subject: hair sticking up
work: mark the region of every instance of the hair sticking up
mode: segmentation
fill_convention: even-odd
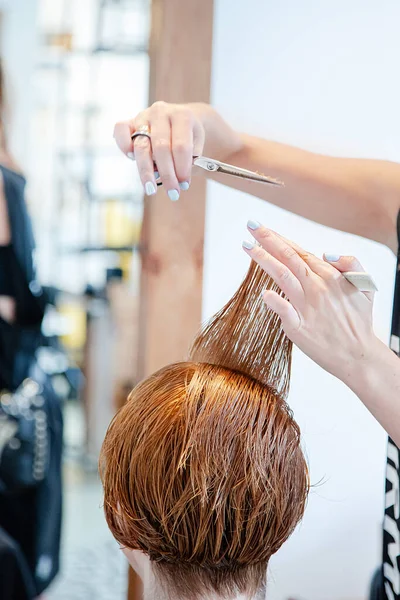
[[[261,293],[266,290],[281,291],[272,279],[253,260],[246,276],[235,294],[223,308],[216,314],[195,339],[189,355],[191,360],[197,362],[205,362],[221,366],[247,374],[261,383],[275,389],[276,393],[286,397],[289,390],[289,384],[292,348],[292,344],[281,328],[279,317],[267,307],[262,300]]]
[[[166,366],[143,381],[133,390],[127,402],[114,418],[105,437],[100,460],[100,468],[104,490],[104,506],[107,522],[115,538],[125,547],[141,550],[150,557],[161,598],[199,600],[215,595],[225,600],[244,594],[253,599],[264,588],[268,561],[290,535],[303,515],[309,487],[308,470],[300,445],[300,431],[285,400],[288,391],[291,356],[291,344],[281,329],[278,317],[262,305],[261,291],[276,288],[270,279],[254,262],[237,293],[198,335],[191,350],[190,361]]]

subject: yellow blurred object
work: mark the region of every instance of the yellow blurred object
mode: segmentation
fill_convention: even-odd
[[[124,281],[129,280],[131,270],[132,262],[132,254],[127,252],[123,252],[119,253],[119,267],[122,269],[123,273],[123,277]]]
[[[61,340],[66,349],[71,350],[81,349],[84,345],[86,340],[86,332],[87,328],[86,323],[86,313],[85,308],[77,303],[66,303],[61,303],[58,307],[58,311],[65,321],[67,325],[65,334],[61,336]]]
[[[112,247],[130,246],[137,244],[139,240],[141,223],[127,214],[127,206],[117,200],[109,199],[105,204],[105,246]]]

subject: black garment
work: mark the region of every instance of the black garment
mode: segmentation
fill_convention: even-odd
[[[0,295],[9,296],[14,297],[15,293],[15,289],[13,283],[13,271],[16,265],[15,254],[11,245],[6,246],[0,246],[0,264],[2,265],[2,269],[0,271]]]
[[[0,598],[3,600],[32,600],[36,595],[36,590],[27,564],[25,558],[16,542],[11,538],[0,527]],[[6,573],[7,577],[2,576]]]
[[[11,295],[16,301],[16,323],[10,324],[0,318],[0,389],[14,391],[29,374],[35,359],[36,350],[43,344],[41,325],[47,300],[46,294],[36,280],[33,258],[34,241],[30,219],[26,208],[24,196],[25,180],[22,176],[0,165],[11,231],[11,244],[0,251],[0,294]],[[63,423],[60,402],[53,389],[50,380],[46,380],[44,394],[50,432],[50,464],[48,475],[37,487],[12,494],[0,486],[0,524],[22,554],[27,565],[36,597],[46,588],[58,572],[61,522],[61,464]],[[0,566],[0,585],[11,585],[8,572]],[[19,600],[19,596],[0,595],[1,600]],[[30,598],[28,588],[26,588],[26,598]],[[23,578],[18,583],[23,587]]]
[[[17,259],[24,272],[29,283],[35,280],[35,269],[32,255],[35,245],[31,221],[26,207],[24,195],[26,180],[21,174],[11,170],[0,164],[0,169],[3,176],[3,184],[12,235],[11,243],[15,249]]]
[[[400,490],[400,451],[394,442],[389,437],[388,443],[385,494],[385,509],[383,539],[383,559],[380,577],[383,582],[382,596],[386,600],[400,600],[400,500],[399,496]],[[391,338],[390,347],[396,354],[400,355],[400,213],[399,213],[397,225],[399,243],[392,321]]]
[[[24,196],[25,180],[23,176],[0,165],[3,179],[3,184],[11,232],[11,243],[7,246],[1,248],[0,257],[0,295],[11,295],[15,299],[16,307],[16,322],[12,326],[0,318],[0,389],[15,390],[26,376],[33,354],[40,344],[41,338],[41,325],[47,300],[45,294],[35,278],[35,270],[33,260],[33,254],[35,247],[31,223],[26,207]]]

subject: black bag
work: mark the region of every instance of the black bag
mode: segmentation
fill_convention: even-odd
[[[24,380],[15,392],[2,391],[0,395],[0,488],[12,492],[35,486],[46,478],[49,466],[49,429],[46,405],[46,396],[50,382],[46,381],[47,377],[35,361],[30,370],[30,377]]]

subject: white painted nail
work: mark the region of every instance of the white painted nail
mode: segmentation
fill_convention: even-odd
[[[247,241],[243,241],[242,244],[243,248],[250,250],[254,249],[255,245],[254,243]]]
[[[135,156],[133,152],[128,152],[127,155],[128,158],[135,161]]]
[[[341,258],[340,255],[332,254],[325,253],[324,255],[326,260],[330,262],[338,262],[340,259]]]
[[[156,194],[156,189],[153,183],[151,182],[146,182],[145,186],[145,191],[146,195],[150,196]]]
[[[257,230],[260,226],[261,228],[261,223],[257,221],[253,220],[249,220],[247,223],[248,228],[252,230]]]
[[[171,201],[177,201],[179,198],[179,191],[173,189],[168,191],[168,195]]]
[[[179,182],[180,189],[183,191],[187,191],[189,188],[189,184],[190,186],[189,182],[185,181],[180,183]]]
[[[156,171],[158,170],[154,171],[154,176],[156,180],[159,179],[160,176],[158,171]]]

